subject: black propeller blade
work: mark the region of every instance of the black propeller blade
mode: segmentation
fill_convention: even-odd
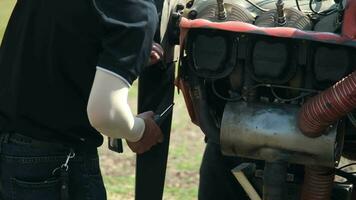
[[[174,93],[174,80],[175,64],[173,60],[174,49],[174,45],[169,44],[167,33],[163,33],[162,42],[160,42],[160,34],[158,33],[156,38],[156,42],[161,44],[164,50],[165,56],[164,60],[154,66],[147,67],[139,79],[138,104],[138,112],[140,113],[145,111],[152,110],[156,113],[162,113],[167,107],[173,103]],[[161,129],[164,135],[164,142],[155,146],[149,151],[141,155],[137,155],[136,170],[136,177],[135,200],[161,200],[163,195],[164,186],[167,162],[172,118],[172,113],[169,113],[167,117],[162,122]],[[163,0],[156,0],[157,9],[160,15],[162,16]],[[161,28],[166,29],[169,18],[169,13],[166,17],[162,17]],[[168,14],[163,12],[164,15]]]

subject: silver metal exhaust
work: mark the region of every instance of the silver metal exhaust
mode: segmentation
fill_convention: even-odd
[[[226,104],[222,120],[220,138],[223,154],[227,155],[244,157],[272,162],[279,161],[307,165],[314,165],[330,167],[334,167],[341,155],[340,150],[342,146],[342,134],[337,134],[336,126],[330,128],[327,133],[317,138],[310,138],[302,134],[297,125],[297,118],[299,111],[299,107],[294,105],[272,104],[237,102],[230,102]]]

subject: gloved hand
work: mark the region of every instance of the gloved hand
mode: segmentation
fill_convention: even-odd
[[[151,149],[151,147],[159,143],[163,142],[163,135],[160,128],[156,123],[153,118],[154,114],[152,111],[148,111],[140,114],[136,117],[142,118],[144,120],[145,124],[145,129],[142,137],[139,141],[135,142],[130,142],[126,140],[126,141],[128,145],[132,151],[138,154],[141,154]]]
[[[153,65],[157,63],[162,59],[163,59],[164,52],[162,47],[157,43],[153,43],[150,57],[148,66]]]

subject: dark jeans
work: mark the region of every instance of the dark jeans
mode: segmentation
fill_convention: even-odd
[[[231,172],[231,170],[241,163],[240,159],[235,157],[223,156],[220,149],[220,145],[214,143],[208,142],[206,146],[205,152],[203,158],[200,170],[200,178],[198,199],[201,200],[247,200],[248,198],[245,193],[241,186],[235,178]]]
[[[52,171],[64,163],[71,149],[55,146],[50,146],[41,147],[35,146],[30,142],[15,142],[10,139],[2,137],[0,148],[0,200],[61,200],[61,194],[62,180],[58,174],[53,175]],[[89,150],[75,150],[75,157],[69,160],[68,177],[68,191],[70,200],[106,200],[106,194],[99,166],[99,162],[96,148]]]

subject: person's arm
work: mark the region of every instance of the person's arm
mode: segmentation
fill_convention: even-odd
[[[98,67],[94,80],[88,103],[87,109],[89,120],[92,126],[103,134],[113,138],[123,138],[133,142],[140,140],[145,129],[145,123],[143,119],[136,117],[134,117],[127,102],[129,86],[125,79],[109,71],[99,68]]]
[[[137,0],[123,0],[119,2],[115,0],[92,0],[94,10],[96,11],[101,18],[104,32],[101,38],[102,48],[98,59],[97,68],[93,84],[88,103],[87,111],[89,120],[93,127],[103,134],[115,138],[122,138],[127,139],[129,146],[134,152],[141,153],[149,149],[153,145],[162,140],[162,132],[153,119],[153,112],[144,113],[134,117],[127,103],[128,89],[131,84],[139,75],[147,63],[151,50],[153,38],[158,23],[157,12],[154,3],[149,0],[135,1]]]
[[[92,0],[94,9],[101,19],[103,25],[102,30],[104,31],[101,37],[102,48],[98,60],[97,67],[110,71],[122,77],[130,84],[140,75],[143,69],[147,65],[151,52],[153,39],[158,23],[157,11],[153,1],[149,0],[119,0]]]
[[[89,121],[93,127],[103,134],[113,138],[123,138],[127,140],[128,145],[132,151],[140,154],[146,152],[154,145],[163,141],[163,136],[159,127],[153,119],[154,113],[151,111],[139,114],[138,117],[134,117],[128,104],[127,101],[129,85],[123,78],[106,70],[98,68],[94,80],[88,103],[87,110]]]

